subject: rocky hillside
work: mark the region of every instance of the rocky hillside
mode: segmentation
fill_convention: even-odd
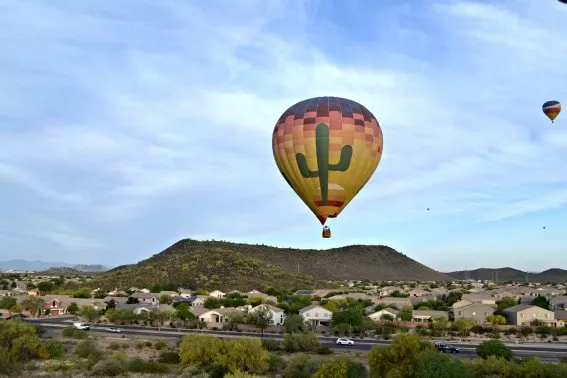
[[[386,246],[355,245],[325,250],[307,250],[214,241],[200,241],[185,239],[176,243],[160,253],[136,264],[118,267],[103,275],[100,285],[107,281],[120,286],[147,283],[165,283],[176,280],[197,285],[214,282],[218,288],[234,289],[236,285],[246,285],[242,289],[260,287],[265,284],[281,285],[287,287],[309,287],[313,285],[320,285],[321,281],[354,280],[367,279],[373,281],[390,280],[441,281],[452,279]],[[277,272],[278,279],[270,278],[273,272]],[[309,280],[305,275],[315,278]]]
[[[503,281],[526,282],[525,281],[547,283],[545,282],[558,283],[567,282],[567,271],[562,269],[555,268],[549,269],[539,273],[528,273],[524,271],[515,269],[508,267],[495,269],[483,268],[467,271],[458,271],[446,273],[448,275],[456,279],[464,280],[467,277],[474,280],[494,280]]]

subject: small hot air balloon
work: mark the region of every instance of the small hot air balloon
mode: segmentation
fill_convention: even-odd
[[[324,226],[328,218],[336,218],[370,179],[379,164],[382,155],[383,143],[382,131],[377,120],[371,112],[359,103],[344,98],[330,97],[316,97],[299,102],[285,111],[278,120],[273,131],[272,144],[274,158],[278,168],[286,181]],[[323,231],[323,237],[330,237],[330,229],[326,226]]]
[[[552,101],[548,101],[543,104],[542,109],[545,114],[552,122],[552,124],[561,111],[561,106],[560,102],[554,100]]]

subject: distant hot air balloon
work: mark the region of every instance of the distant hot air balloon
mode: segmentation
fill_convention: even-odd
[[[359,103],[346,99],[334,97],[318,97],[302,101],[292,106],[283,113],[277,122],[273,132],[272,145],[275,161],[281,173],[286,181],[324,226],[328,218],[336,218],[370,179],[379,164],[382,155],[383,141],[382,131],[377,120],[371,112]],[[330,237],[330,229],[326,226],[322,237]]]
[[[561,111],[561,106],[560,102],[554,100],[552,101],[548,101],[543,104],[542,109],[543,111],[549,119],[553,122],[557,117]]]

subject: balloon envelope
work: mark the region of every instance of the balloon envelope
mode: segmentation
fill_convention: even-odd
[[[302,101],[292,106],[283,113],[275,125],[272,140],[273,153],[277,166],[286,181],[324,225],[328,217],[336,218],[369,180],[379,164],[382,155],[383,143],[382,131],[377,120],[371,112],[359,103],[344,98],[330,97],[318,97]]]
[[[543,111],[550,120],[554,121],[559,114],[561,110],[561,104],[557,101],[548,101],[543,104],[542,109]]]

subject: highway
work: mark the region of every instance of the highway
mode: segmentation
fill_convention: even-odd
[[[135,326],[118,326],[123,330],[123,334],[110,333],[106,331],[107,325],[96,325],[91,328],[91,333],[117,337],[125,336],[136,337],[143,337],[167,339],[179,339],[188,334],[193,333],[208,334],[215,336],[224,338],[243,337],[260,337],[260,334],[256,332],[244,332],[178,329],[164,328],[160,331],[154,328]],[[567,345],[549,344],[511,344],[510,346],[513,351],[516,358],[540,357],[543,362],[556,362],[560,361],[562,357],[567,357]],[[321,345],[326,346],[336,351],[341,350],[347,350],[361,352],[368,352],[374,347],[380,345],[388,345],[392,342],[386,340],[354,339],[356,345],[348,346],[337,346],[335,343],[336,337],[320,336],[319,338]],[[60,334],[63,328],[71,325],[72,320],[67,320],[63,321],[59,320],[33,319],[25,322],[32,322],[41,326],[50,334]],[[460,349],[460,353],[453,355],[455,358],[464,359],[474,358],[476,355],[476,344],[455,343],[450,342]],[[265,333],[264,338],[282,339],[284,335],[272,333]]]

